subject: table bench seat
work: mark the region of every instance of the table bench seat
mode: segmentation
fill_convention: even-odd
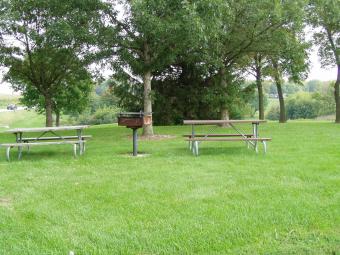
[[[18,158],[21,159],[22,155],[22,151],[23,147],[27,147],[28,149],[32,146],[37,146],[54,145],[58,145],[69,144],[73,145],[73,150],[75,158],[77,155],[77,149],[78,145],[79,147],[80,154],[82,150],[80,148],[82,145],[84,149],[85,148],[84,144],[87,142],[84,140],[83,141],[75,140],[73,141],[68,141],[48,142],[37,142],[29,143],[31,142],[13,143],[8,143],[0,144],[0,147],[5,147],[6,149],[6,155],[7,161],[10,161],[10,152],[11,148],[17,147],[19,150],[19,154]]]
[[[67,140],[74,139],[78,139],[78,136],[63,136],[59,137],[55,136],[57,137],[37,137],[39,138],[32,137],[24,138],[20,139],[24,142],[37,141],[47,141],[52,140],[50,141],[56,140],[60,140],[64,139]],[[90,135],[85,135],[81,136],[82,140],[90,139],[93,137]]]
[[[245,141],[247,144],[249,149],[249,143],[254,142],[256,142],[251,144],[254,145],[256,152],[258,152],[257,143],[258,142],[262,142],[264,148],[264,152],[265,154],[267,150],[267,146],[265,142],[273,140],[270,138],[262,138],[248,137],[250,136],[244,137],[231,137],[227,138],[215,137],[202,137],[194,136],[196,137],[191,137],[186,139],[189,143],[190,148],[194,154],[194,155],[198,156],[198,142],[209,141],[221,142],[226,141],[230,142]]]
[[[188,135],[183,135],[183,137],[190,137],[188,138],[197,137],[242,137],[242,135],[240,134],[198,134],[193,136],[192,134],[186,134]],[[248,137],[252,137],[254,135],[252,134],[245,134],[244,136]]]
[[[244,138],[246,137],[240,138],[219,138],[201,137],[196,137],[196,136],[193,138],[189,138],[185,140],[188,141],[262,141],[270,141],[273,139],[269,138],[258,138],[250,137]]]

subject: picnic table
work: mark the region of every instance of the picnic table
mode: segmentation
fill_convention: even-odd
[[[15,135],[15,143],[0,144],[0,147],[6,147],[6,157],[9,162],[10,158],[10,148],[17,147],[19,151],[19,155],[18,158],[21,159],[22,155],[22,150],[24,146],[29,150],[30,146],[39,146],[48,145],[48,146],[64,144],[69,144],[73,145],[73,150],[75,157],[77,154],[77,146],[79,149],[79,155],[82,155],[85,151],[85,145],[86,139],[91,138],[91,136],[87,136],[83,135],[83,130],[89,127],[86,125],[81,125],[77,126],[68,126],[50,127],[28,128],[16,128],[4,131],[4,133],[10,133]],[[63,131],[75,131],[75,135],[66,136],[59,133]],[[29,137],[25,136],[29,133],[34,133],[39,135],[34,137]],[[44,136],[47,134],[51,134],[54,136]]]
[[[258,142],[262,142],[264,149],[265,154],[267,150],[266,142],[271,140],[271,138],[263,138],[259,137],[259,124],[267,122],[264,120],[184,120],[183,124],[192,126],[191,130],[191,134],[184,136],[189,143],[189,148],[193,153],[194,155],[198,156],[199,152],[199,143],[206,141],[231,141],[243,141],[247,144],[248,148],[253,147],[257,154],[258,152]],[[226,124],[230,126],[236,133],[230,134],[221,134],[213,132],[206,134],[197,134],[195,128],[196,126],[201,125],[219,125],[222,124]],[[252,133],[248,134],[238,127],[235,127],[239,124],[252,124]]]

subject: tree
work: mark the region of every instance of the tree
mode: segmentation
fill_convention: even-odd
[[[266,68],[266,72],[268,76],[272,77],[276,85],[279,100],[280,110],[280,115],[279,122],[284,124],[287,120],[286,112],[284,99],[283,88],[282,88],[284,81],[283,82],[284,77],[288,77],[288,79],[296,83],[302,84],[302,81],[306,78],[308,69],[307,52],[308,44],[304,43],[296,34],[291,31],[287,30],[281,30],[277,39],[281,37],[281,40],[277,40],[277,47],[273,54],[269,56],[269,64]],[[284,39],[284,43],[282,43],[282,39]]]
[[[281,113],[281,122],[285,122],[285,108],[282,88],[284,75],[288,75],[294,80],[299,80],[299,72],[303,73],[307,66],[304,62],[307,56],[306,51],[307,46],[303,41],[302,30],[303,32],[303,21],[304,15],[303,8],[305,5],[305,1],[301,0],[301,1],[274,3],[272,12],[277,21],[281,22],[279,26],[265,34],[266,37],[261,40],[254,43],[252,48],[253,50],[248,57],[251,60],[248,69],[253,76],[255,77],[258,91],[259,115],[259,119],[264,119],[264,106],[263,79],[267,76],[271,76],[274,80],[277,88],[276,89],[279,97]],[[269,19],[268,18],[269,23],[274,22]],[[299,48],[294,49],[295,45]],[[297,56],[293,56],[296,52]],[[288,63],[294,66],[289,66]],[[294,53],[288,53],[294,51]]]
[[[12,82],[15,88],[24,92],[28,97],[37,98],[37,94],[43,98],[44,109],[46,116],[46,126],[52,126],[53,101],[60,95],[60,91],[64,90],[68,80],[76,73],[91,61],[89,48],[94,42],[95,37],[93,33],[100,21],[100,15],[99,11],[104,8],[100,1],[94,0],[76,1],[78,0],[38,0],[34,1],[16,0],[10,0],[9,5],[4,8],[7,15],[5,21],[5,26],[1,28],[1,33],[7,37],[7,46],[2,46],[6,48],[5,61],[5,65],[10,68],[7,76],[8,80]],[[33,92],[32,96],[26,94]]]
[[[177,55],[192,27],[188,22],[194,22],[190,18],[190,4],[185,1],[176,0],[172,1],[163,0],[121,1],[124,9],[119,17],[116,12],[115,8],[117,1],[110,1],[111,6],[110,17],[107,28],[103,32],[101,47],[106,54],[107,58],[112,65],[115,72],[114,79],[122,81],[125,77],[125,83],[132,80],[134,84],[143,84],[143,108],[145,113],[152,114],[152,82],[154,73],[161,71],[173,62]],[[152,125],[145,125],[143,129],[143,135],[148,136],[153,134],[153,126]]]
[[[3,29],[5,28],[6,24],[6,7],[8,6],[8,2],[4,0],[0,2],[0,65],[4,64],[3,63],[3,60],[4,54],[6,50],[6,47],[4,46]]]
[[[51,99],[52,105],[52,111],[55,115],[55,125],[59,127],[61,113],[70,114],[79,114],[87,107],[89,100],[89,96],[93,87],[93,83],[90,75],[85,68],[79,67],[67,77],[64,80],[56,89],[58,90]],[[17,75],[21,72],[13,73],[17,71],[11,68],[7,75],[16,90],[21,91],[22,95],[21,102],[26,106],[34,108],[37,112],[41,113],[45,112],[45,98],[39,92],[35,86],[30,86],[29,80],[24,83]]]
[[[249,56],[253,59],[250,61],[249,72],[255,77],[257,90],[258,91],[257,96],[258,94],[258,101],[257,99],[258,106],[257,106],[259,114],[259,118],[260,120],[264,120],[265,119],[264,112],[264,101],[263,80],[263,71],[265,64],[265,56],[260,53],[256,53]]]
[[[256,56],[257,71],[257,84],[260,89],[259,94],[261,107],[260,114],[262,119],[263,111],[262,75],[260,69],[261,65],[259,57],[263,54],[270,51],[270,46],[273,35],[278,29],[289,27],[295,24],[296,20],[301,14],[300,10],[303,5],[304,1],[285,2],[279,1],[214,1],[212,4],[211,1],[201,1],[207,5],[201,8],[204,21],[206,28],[205,34],[208,38],[205,49],[206,55],[210,55],[211,64],[214,65],[215,69],[212,74],[220,77],[220,86],[224,89],[222,93],[227,98],[235,95],[229,95],[226,93],[228,85],[228,77],[235,76],[233,72],[241,70],[244,66],[249,65],[250,60]],[[220,105],[220,111],[221,119],[228,119],[230,105],[226,102],[231,101],[226,99],[224,103]],[[248,61],[245,61],[245,56],[253,55]],[[209,14],[209,7],[215,10]]]
[[[314,43],[319,46],[319,55],[323,66],[337,66],[337,76],[336,81],[334,85],[334,95],[336,106],[336,117],[335,122],[340,124],[340,4],[339,0],[311,0],[307,10],[309,14],[309,21],[312,26],[319,31],[314,34]]]

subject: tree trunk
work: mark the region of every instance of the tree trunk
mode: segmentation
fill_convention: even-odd
[[[264,97],[263,90],[262,77],[261,60],[261,56],[259,56],[255,58],[256,68],[256,83],[258,91],[258,100],[259,114],[259,118],[260,120],[264,120]]]
[[[230,118],[230,116],[229,111],[227,107],[221,107],[220,112],[220,119],[223,120],[229,120]],[[223,123],[218,126],[225,127],[230,127],[230,125],[226,123]]]
[[[228,84],[226,78],[226,71],[224,67],[222,68],[221,68],[219,73],[220,77],[220,85],[224,90],[224,96],[227,97],[227,86]],[[222,104],[220,108],[220,119],[223,120],[229,120],[230,118],[228,107],[226,104]],[[229,125],[225,123],[224,124],[220,124],[221,127],[229,127]]]
[[[59,127],[60,125],[60,112],[58,111],[55,112],[56,118],[56,122],[55,123],[56,127]]]
[[[148,71],[144,74],[143,78],[144,86],[144,113],[152,115],[152,107],[151,88],[151,73],[152,72]],[[153,131],[153,126],[151,121],[151,124],[145,125],[144,124],[143,131],[143,136],[151,136],[154,134]]]
[[[223,108],[221,108],[220,116],[221,120],[229,120],[230,118],[228,109],[225,107]],[[222,124],[219,126],[225,127],[229,127],[229,125],[227,124]]]
[[[51,98],[48,97],[50,96],[45,96],[45,109],[46,123],[46,127],[52,127],[53,125],[53,117],[52,112],[53,114],[52,107],[52,102]]]
[[[258,95],[259,111],[259,118],[260,120],[264,120],[265,119],[264,114],[264,100],[263,89],[262,82],[260,79],[258,82],[257,80]]]
[[[280,115],[279,122],[282,123],[286,123],[287,121],[285,106],[285,104],[283,95],[282,86],[282,82],[280,77],[276,77],[275,80],[277,88],[278,95],[279,99],[280,111]]]
[[[280,111],[280,115],[279,122],[281,123],[285,123],[287,122],[287,118],[286,114],[285,105],[282,88],[282,78],[277,61],[273,60],[272,63],[274,71],[274,79],[276,84],[278,96],[279,98]]]
[[[335,38],[333,38],[330,28],[326,26],[324,28],[326,31],[329,43],[334,54],[335,59],[337,67],[337,79],[334,85],[334,94],[336,106],[336,116],[335,123],[340,123],[340,78],[340,57],[338,52],[338,48],[335,42],[336,41]]]
[[[143,53],[144,63],[146,70],[143,75],[144,91],[144,113],[149,114],[150,114],[152,119],[152,100],[151,89],[152,91],[151,85],[152,75],[150,67],[151,62],[151,58],[149,46],[146,41],[144,44]],[[154,136],[152,120],[150,124],[144,125],[143,130],[143,136]]]
[[[336,118],[335,122],[338,123],[340,123],[340,64],[338,64],[337,67],[337,79],[334,86],[335,88],[334,93],[335,97],[336,109]]]

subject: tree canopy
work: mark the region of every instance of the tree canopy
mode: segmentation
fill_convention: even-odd
[[[101,1],[78,1],[74,0],[70,1],[40,0],[34,1],[10,0],[3,10],[7,14],[1,32],[4,38],[2,46],[5,66],[9,68],[7,75],[7,79],[12,83],[15,89],[22,91],[24,96],[28,97],[26,102],[37,102],[37,106],[41,106],[41,100],[30,100],[38,97],[33,95],[39,94],[39,98],[42,98],[46,114],[46,125],[51,126],[53,122],[52,118],[53,106],[53,101],[58,101],[57,98],[68,91],[66,87],[72,85],[67,83],[71,78],[82,74],[86,76],[80,80],[88,79],[88,73],[84,72],[84,67],[90,63],[89,50],[94,41],[94,29],[100,20],[97,13],[100,8]]]
[[[93,63],[109,66],[113,74],[109,85],[110,89],[117,97],[116,101],[123,109],[137,111],[142,110],[151,116],[156,108],[155,123],[180,123],[182,118],[221,118],[240,117],[239,111],[247,106],[256,92],[260,119],[264,119],[264,95],[263,80],[268,79],[274,80],[280,103],[281,121],[285,123],[284,78],[299,84],[305,79],[308,71],[308,49],[311,45],[306,43],[304,31],[307,24],[313,25],[315,32],[314,43],[319,45],[319,54],[324,65],[339,65],[339,0],[256,1],[240,0],[197,0],[193,1],[173,0],[41,0],[32,1],[18,0],[5,0],[0,3],[0,60],[9,70],[6,77],[15,89],[23,93],[25,104],[36,107],[40,111],[46,113],[46,125],[52,125],[52,114],[59,116],[61,112],[80,112],[85,106],[93,84],[89,66]],[[335,98],[337,110],[337,121],[340,122],[340,70],[335,85]],[[143,134],[153,135],[153,125],[145,125]],[[256,79],[255,83],[245,82],[251,72]]]
[[[307,10],[309,15],[309,22],[314,28],[318,30],[314,35],[314,40],[315,44],[319,46],[319,55],[323,66],[337,66],[337,74],[336,81],[334,85],[334,94],[336,105],[336,123],[340,123],[340,4],[339,0],[327,0],[323,1],[319,0],[312,0],[308,6]]]

